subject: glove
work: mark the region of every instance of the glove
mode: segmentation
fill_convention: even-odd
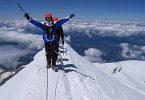
[[[29,14],[25,13],[24,16],[24,18],[25,16],[28,21],[30,18]]]
[[[75,16],[75,14],[71,14],[69,17],[70,19]]]

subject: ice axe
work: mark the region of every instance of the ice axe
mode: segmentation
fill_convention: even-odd
[[[17,3],[18,7],[20,8],[23,13],[25,13],[25,12],[19,3]]]
[[[26,13],[22,7],[18,2],[17,4],[18,6],[24,14]],[[29,14],[29,13],[28,12],[28,14]]]

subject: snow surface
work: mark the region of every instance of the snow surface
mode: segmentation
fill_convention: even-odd
[[[135,74],[132,73],[138,73],[142,72],[141,77],[137,75],[136,75],[135,80],[131,82],[135,84],[133,85],[130,83],[126,83],[129,81],[118,79],[111,74],[107,73],[109,70],[105,71],[101,68],[88,61],[83,57],[82,57],[75,52],[68,44],[65,44],[65,48],[67,48],[67,52],[63,55],[64,54],[61,54],[64,61],[63,62],[63,67],[62,65],[58,63],[59,67],[62,68],[58,71],[60,72],[55,72],[51,69],[48,70],[48,100],[145,100],[145,92],[143,82],[141,86],[138,88],[135,87],[137,81],[142,81],[143,77],[143,73],[144,68],[142,67],[141,71],[137,70],[130,71],[127,75],[135,75]],[[44,49],[41,51],[34,57],[34,61],[33,61],[29,64],[25,66],[25,68],[16,75],[2,86],[0,88],[0,100],[46,100],[46,79],[47,71],[45,67],[46,65],[45,50],[44,52]],[[124,62],[123,64],[127,66],[132,67],[132,65],[136,62],[132,63]],[[104,65],[98,64],[96,65],[98,66],[102,66]]]
[[[98,64],[97,62],[95,65],[106,73],[116,78],[117,79],[118,79],[123,82],[127,85],[133,88],[135,88],[135,89],[144,93],[145,91],[145,76],[144,78],[145,74],[144,72],[145,70],[145,61],[141,61],[129,60],[130,61],[125,61],[114,63]],[[114,70],[114,69],[116,69],[115,73]]]

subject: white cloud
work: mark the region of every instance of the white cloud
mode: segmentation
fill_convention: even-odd
[[[121,54],[122,56],[123,57],[127,59],[130,58],[129,50],[129,46],[128,48],[129,44],[127,43],[123,43],[119,45],[123,48],[121,49],[123,49]]]
[[[131,22],[133,23],[123,22],[113,22],[109,21],[111,22],[103,21],[105,22],[101,21],[75,21],[71,22],[69,24],[65,24],[64,26],[64,30],[67,32],[74,31],[74,30],[78,32],[81,32],[82,34],[86,34],[90,36],[92,33],[95,34],[106,36],[124,36],[139,35],[145,35],[145,24],[143,23],[139,23]]]
[[[142,46],[141,49],[143,52],[144,54],[145,52],[145,46]]]
[[[32,51],[34,52],[38,50],[42,49],[43,45],[42,35],[37,35],[37,34],[40,31],[42,33],[41,31],[26,21],[22,20],[23,21],[17,20],[6,20],[2,21],[1,19],[0,24],[0,44],[1,42],[0,49],[0,64],[3,64],[4,66],[11,67],[15,67],[21,63],[17,61],[19,60],[19,58],[32,52]],[[14,48],[14,45],[11,45],[9,43],[13,43],[17,44]],[[9,44],[9,45],[3,45],[3,43],[5,44]],[[38,32],[36,33],[34,32]]]
[[[15,42],[19,44],[20,45],[25,45],[27,48],[32,49],[36,49],[38,50],[42,48],[43,44],[42,38],[41,36],[36,34],[31,34],[36,31],[38,30],[33,30],[33,29],[31,30],[32,26],[33,25],[29,26],[28,21],[27,23],[23,21],[22,22],[18,21],[5,21],[3,22],[5,26],[1,26],[0,29],[0,37],[1,41],[6,42]],[[29,27],[31,31],[29,32],[29,33],[26,31]]]
[[[30,51],[30,49],[28,53],[28,49],[22,49],[16,48],[13,46],[1,46],[0,49],[1,54],[0,57],[0,64],[1,64],[7,67],[8,68],[14,68],[19,64],[21,64],[21,62],[18,62],[19,58],[20,57],[25,55],[29,53]]]
[[[131,46],[127,43],[121,43],[120,45],[122,48],[121,56],[127,59],[140,59],[144,60],[145,56],[143,55],[145,52],[144,53],[145,47],[143,46],[139,46],[135,45]]]
[[[86,58],[90,61],[95,63],[98,62],[103,62],[102,58],[100,57],[104,54],[99,50],[94,48],[89,48],[89,49],[84,51],[85,55],[85,59]]]

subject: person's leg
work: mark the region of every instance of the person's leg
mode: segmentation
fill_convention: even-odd
[[[56,66],[56,62],[58,57],[58,53],[59,49],[58,51],[59,47],[59,44],[57,43],[53,45],[53,49],[52,58],[52,66]]]
[[[58,43],[57,45],[56,43],[52,45],[52,69],[57,72],[58,70],[58,66],[57,68],[56,63],[58,52],[58,45],[57,47]]]
[[[49,54],[51,54],[50,50],[51,48],[49,43],[45,43],[45,47],[46,55],[47,63],[47,67],[50,68],[51,66],[51,55]]]

